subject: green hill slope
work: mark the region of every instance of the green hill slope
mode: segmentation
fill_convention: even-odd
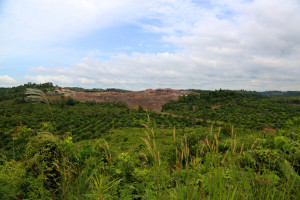
[[[295,117],[300,116],[300,106],[296,105],[288,104],[289,101],[280,100],[269,97],[268,96],[253,92],[241,92],[225,90],[214,91],[204,92],[200,94],[191,94],[187,96],[183,96],[178,99],[178,101],[171,101],[163,105],[162,111],[179,115],[189,116],[195,118],[199,118],[207,120],[227,122],[239,126],[243,126],[249,128],[261,129],[266,127],[275,128],[283,127],[286,120]]]

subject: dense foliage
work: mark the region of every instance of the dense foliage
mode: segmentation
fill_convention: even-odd
[[[25,84],[21,86],[9,88],[4,88],[0,87],[0,101],[12,99],[18,99],[16,100],[22,101],[24,96],[24,91],[25,93],[26,88],[36,88],[46,92],[46,90],[54,90],[55,87],[54,87],[52,83],[37,84],[29,82],[30,83]]]
[[[292,97],[299,97],[300,95],[300,91],[284,91],[286,92],[278,91],[264,91],[266,92],[262,92],[260,93],[272,96],[277,96]]]
[[[167,105],[180,116],[156,113],[151,111],[129,109],[124,103],[112,103],[80,102],[60,96],[47,96],[45,103],[27,103],[24,98],[24,90],[13,92],[10,87],[10,93],[2,93],[6,97],[0,103],[0,199],[131,199],[237,199],[300,199],[300,189],[300,117],[298,107],[276,102],[259,94],[227,91],[208,92],[200,98],[196,95],[189,95]],[[207,104],[210,108],[220,102],[228,107],[223,113],[231,114],[229,105],[233,105],[246,113],[237,112],[241,121],[244,115],[251,123],[257,122],[248,116],[245,104],[251,110],[257,101],[256,115],[260,115],[259,109],[270,109],[283,112],[287,109],[294,113],[271,123],[280,125],[280,129],[272,133],[245,127],[243,120],[240,124],[241,128],[234,128],[227,123],[209,123],[209,119],[216,120],[207,116],[207,122],[195,119],[194,113],[200,113],[200,107],[194,108],[200,101]]]
[[[196,118],[214,121],[220,121],[230,123],[236,126],[243,126],[249,128],[263,129],[264,128],[282,128],[287,120],[300,115],[300,106],[296,104],[300,101],[300,97],[288,98],[272,98],[259,93],[242,91],[217,90],[217,91],[204,92],[200,94],[192,94],[180,97],[178,101],[171,101],[164,105],[162,111],[174,114],[188,116]]]

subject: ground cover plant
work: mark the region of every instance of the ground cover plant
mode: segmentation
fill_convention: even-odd
[[[206,117],[205,122],[202,115],[197,116],[191,114],[200,111],[192,108],[198,100],[190,100],[191,110],[179,112],[187,103],[187,98],[196,98],[190,95],[165,107],[172,111],[176,110],[178,117],[149,111],[129,109],[124,103],[114,103],[78,102],[71,99],[66,99],[59,95],[54,99],[47,99],[46,103],[26,102],[25,90],[21,90],[24,94],[13,92],[2,93],[8,95],[0,101],[0,199],[7,199],[199,199],[299,199],[300,141],[300,116],[298,107],[267,97],[238,94],[245,105],[249,102],[250,109],[257,99],[258,108],[262,110],[269,109],[274,112],[290,113],[275,121],[261,123],[262,128],[248,126],[257,122],[255,117],[263,119],[262,112],[248,113],[239,111],[246,108],[237,105],[240,122],[234,123],[216,118]],[[227,112],[228,116],[232,113],[224,98],[228,96],[228,90],[222,99],[217,90],[215,97],[211,97],[212,105],[216,105],[221,99],[228,108],[221,112],[220,116]],[[275,125],[269,128],[278,128],[273,133],[262,130],[268,125]],[[41,93],[30,93],[34,96],[45,98]],[[42,90],[44,85],[32,85]],[[249,123],[244,123],[243,115]],[[218,119],[220,123],[214,123]]]

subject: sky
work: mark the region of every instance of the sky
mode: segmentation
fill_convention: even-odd
[[[0,0],[0,87],[8,87],[17,86],[28,82],[41,83],[49,82],[64,87],[72,86],[88,88],[119,88],[133,90],[164,88],[185,89],[240,89],[260,91],[271,90],[300,90],[300,0],[133,0]]]

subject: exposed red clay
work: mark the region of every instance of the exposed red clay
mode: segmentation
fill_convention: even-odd
[[[112,92],[73,92],[64,94],[65,97],[70,97],[76,100],[83,101],[109,102],[117,102],[121,101],[127,103],[128,107],[135,108],[140,105],[145,109],[150,109],[156,111],[161,111],[162,105],[172,100],[178,100],[178,96],[187,95],[194,92],[189,91],[185,91],[175,90],[166,88],[164,89],[155,89],[157,90],[148,89],[142,92],[130,92],[126,93]]]

